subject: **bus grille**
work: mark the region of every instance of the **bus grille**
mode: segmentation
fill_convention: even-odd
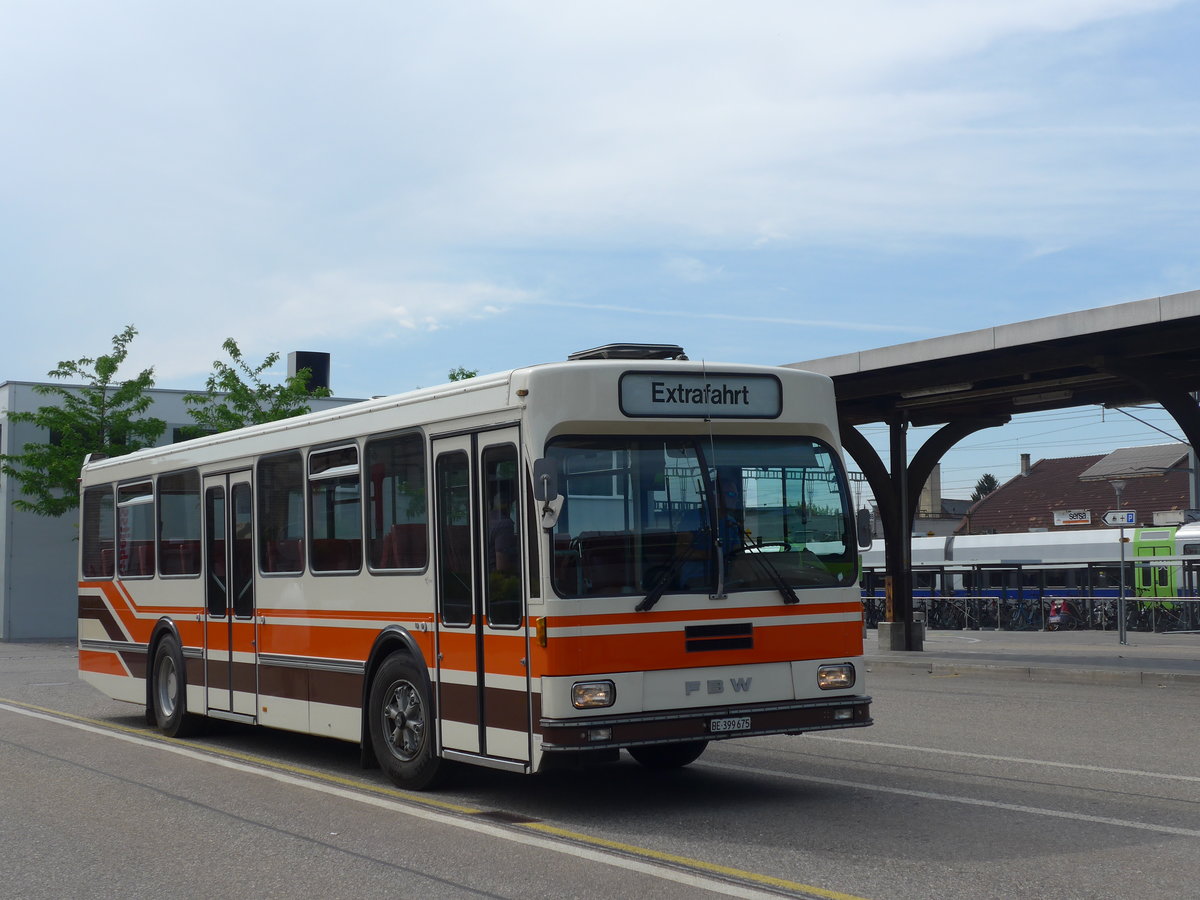
[[[730,624],[685,626],[686,651],[690,652],[698,652],[740,649],[751,649],[753,645],[753,631],[751,622]]]

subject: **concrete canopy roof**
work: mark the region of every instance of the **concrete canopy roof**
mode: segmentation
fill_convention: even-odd
[[[1116,478],[1131,478],[1157,476],[1179,465],[1188,455],[1189,446],[1180,442],[1142,447],[1119,448],[1110,453],[1098,462],[1079,474],[1079,480],[1102,480],[1106,482]]]
[[[793,364],[797,368],[832,376],[842,422],[852,425],[884,421],[901,412],[916,425],[1088,405],[1127,405],[1161,399],[1163,393],[1200,391],[1200,290]]]

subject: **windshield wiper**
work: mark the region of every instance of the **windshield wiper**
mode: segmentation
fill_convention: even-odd
[[[780,594],[784,602],[789,605],[799,603],[800,599],[773,563],[751,545],[744,544],[731,555],[742,553],[752,560]],[[635,607],[635,611],[642,612],[651,610],[662,597],[677,575],[682,565],[689,557],[689,550],[676,555],[655,581],[645,596]],[[720,569],[718,591],[723,591],[723,568],[720,564],[724,559],[724,554],[717,553]]]
[[[644,598],[635,607],[635,611],[642,612],[652,609],[661,598],[675,578],[681,568],[683,563],[690,556],[690,549],[677,553],[651,586]]]
[[[796,604],[800,602],[799,597],[783,577],[776,566],[761,552],[753,552],[756,548],[743,542],[740,552],[754,561],[782,596],[783,601],[787,604]]]

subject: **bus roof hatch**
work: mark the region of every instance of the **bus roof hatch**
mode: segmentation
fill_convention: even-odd
[[[639,360],[660,359],[670,359],[683,360],[687,359],[682,347],[677,345],[659,344],[615,343],[573,353],[568,356],[568,360],[629,359]]]

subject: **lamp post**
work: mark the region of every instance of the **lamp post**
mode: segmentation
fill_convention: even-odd
[[[1122,646],[1127,644],[1126,613],[1126,584],[1125,561],[1125,546],[1126,542],[1125,529],[1123,524],[1120,528],[1120,553],[1118,619],[1118,630],[1119,642]],[[1121,497],[1126,484],[1125,480],[1117,479],[1110,481],[1116,495],[1116,508],[1121,510]]]

